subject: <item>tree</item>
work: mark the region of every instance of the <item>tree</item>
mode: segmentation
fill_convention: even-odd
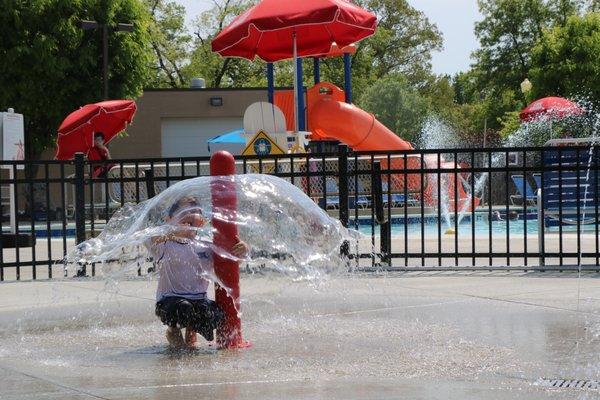
[[[254,63],[240,58],[224,58],[217,54],[212,52],[211,42],[218,33],[223,29],[237,16],[254,4],[256,0],[213,0],[213,8],[200,14],[194,23],[195,27],[194,33],[195,39],[194,47],[191,53],[191,59],[189,64],[185,69],[187,75],[203,77],[211,87],[232,87],[255,86],[258,78],[262,82],[266,83],[264,63],[258,61]]]
[[[528,76],[531,61],[529,55],[531,49],[542,34],[544,28],[550,19],[550,12],[543,0],[479,0],[479,7],[484,19],[476,24],[475,32],[480,41],[481,48],[473,54],[476,61],[475,68],[477,70],[479,90],[492,89],[497,92],[507,89],[515,89],[524,78]]]
[[[27,152],[30,157],[35,156],[55,141],[57,127],[66,115],[84,104],[102,100],[103,85],[102,74],[102,30],[84,31],[79,27],[82,19],[94,20],[114,26],[117,22],[129,22],[134,24],[134,31],[130,33],[112,33],[109,42],[110,65],[109,86],[111,98],[129,98],[138,95],[147,79],[151,57],[148,32],[149,18],[143,3],[137,0],[105,0],[101,2],[92,0],[31,0],[25,1],[1,0],[0,5],[0,60],[0,108],[14,107],[16,111],[24,114],[26,123]]]
[[[182,70],[189,61],[189,46],[192,39],[185,25],[185,7],[172,1],[164,0],[144,0],[153,19],[149,27],[152,48],[156,59],[154,68],[155,72],[151,84],[155,87],[178,87],[187,86],[190,77],[185,76]]]
[[[564,24],[569,16],[577,14],[582,8],[581,0],[479,0],[480,11],[485,18],[476,24],[475,32],[480,41],[481,48],[474,53],[475,67],[479,72],[480,76],[479,82],[480,88],[513,89],[519,86],[520,82],[527,77],[531,64],[531,51],[541,36],[546,28]]]
[[[421,130],[422,125],[429,113],[430,105],[427,99],[423,97],[408,83],[406,79],[398,75],[393,75],[381,79],[377,81],[365,91],[359,100],[358,104],[367,111],[373,113],[380,122],[405,140],[414,141],[418,136]]]
[[[362,51],[368,55],[363,59],[373,71],[374,78],[379,79],[387,75],[395,73],[403,74],[410,82],[417,83],[421,82],[430,75],[431,67],[431,51],[442,50],[443,38],[437,27],[428,20],[424,13],[414,8],[405,0],[363,0],[362,5],[378,16],[378,28],[376,34],[361,43],[361,47],[355,58],[360,60]]]
[[[553,95],[567,97],[579,96],[584,97],[595,103],[600,102],[600,42],[600,13],[590,13],[582,17],[578,16],[570,16],[565,25],[545,31],[532,53],[532,57],[534,66],[531,71],[534,93],[536,97],[541,97]]]

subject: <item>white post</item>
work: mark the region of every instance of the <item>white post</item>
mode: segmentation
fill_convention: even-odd
[[[24,160],[24,131],[23,116],[14,112],[14,109],[10,108],[5,112],[0,113],[0,159],[5,160],[14,160],[19,161]],[[11,233],[16,233],[17,221],[17,205],[15,201],[15,183],[9,184],[9,201],[10,225]],[[12,182],[16,177],[14,165],[4,165],[3,168],[9,169],[9,178]],[[17,165],[16,168],[21,169],[25,167],[22,165]]]
[[[294,106],[295,128],[295,132],[299,132],[299,123],[298,106],[299,102],[298,93],[298,87],[299,83],[298,80],[297,57],[297,50],[296,33],[294,30],[293,35],[293,53],[294,75]]]
[[[16,234],[16,221],[17,207],[15,203],[15,184],[11,183],[9,186],[9,203],[10,225],[11,233]],[[15,178],[14,168],[9,168],[9,180],[14,180]]]

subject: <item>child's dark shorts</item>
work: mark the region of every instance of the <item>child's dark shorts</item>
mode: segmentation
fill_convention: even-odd
[[[211,341],[214,339],[214,330],[220,325],[224,318],[224,314],[220,307],[213,301],[208,299],[192,300],[180,297],[166,297],[156,303],[156,314],[164,324],[174,328],[183,328],[190,327],[203,336],[206,340]]]

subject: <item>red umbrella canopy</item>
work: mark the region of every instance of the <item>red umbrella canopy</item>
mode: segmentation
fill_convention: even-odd
[[[546,98],[538,99],[526,107],[520,114],[521,121],[525,122],[529,122],[546,117],[560,119],[570,116],[579,115],[583,114],[585,111],[576,104],[566,99],[558,97],[548,97]]]
[[[256,55],[265,61],[272,62],[293,57],[293,33],[296,32],[297,48],[297,56],[304,57],[329,53],[333,42],[340,47],[344,47],[371,35],[375,32],[377,24],[377,16],[345,0],[304,0],[300,1],[263,0],[239,16],[212,41],[212,50],[226,57],[240,57],[252,60]]]
[[[84,106],[67,116],[58,129],[57,150],[55,158],[61,160],[68,160],[73,158],[76,152],[80,152],[87,153],[93,145],[94,140],[93,136],[95,132],[100,132],[104,133],[105,143],[109,143],[116,135],[126,129],[127,125],[131,123],[137,108],[135,102],[131,100],[111,100],[93,104],[89,104]]]

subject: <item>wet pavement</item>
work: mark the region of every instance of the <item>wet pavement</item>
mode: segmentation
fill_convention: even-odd
[[[237,351],[218,351],[206,346],[194,352],[172,352],[165,347],[164,329],[153,315],[155,281],[135,280],[107,283],[100,280],[76,280],[8,283],[0,284],[0,399],[193,399],[204,398],[227,399],[556,399],[600,399],[599,390],[553,389],[539,384],[539,378],[598,380],[600,375],[600,274],[584,274],[580,281],[575,273],[438,273],[370,274],[331,278],[317,285],[304,281],[297,282],[264,276],[242,277],[244,337],[253,342],[253,348]]]

